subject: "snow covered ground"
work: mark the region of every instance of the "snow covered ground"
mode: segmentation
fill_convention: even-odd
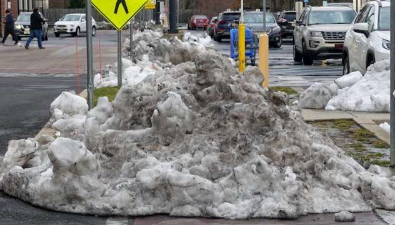
[[[357,212],[380,208],[395,211],[395,179],[383,176],[379,166],[367,171],[329,140],[303,121],[299,112],[288,106],[288,97],[283,93],[266,90],[261,87],[262,75],[256,67],[249,67],[245,74],[240,74],[229,59],[214,51],[191,47],[193,44],[176,40],[170,41],[159,39],[151,47],[147,62],[166,66],[135,82],[125,83],[111,104],[107,98],[101,98],[96,108],[87,111],[86,100],[65,91],[51,106],[51,123],[60,133],[59,137],[42,136],[38,140],[32,139],[12,141],[0,170],[0,190],[10,195],[39,206],[59,211],[105,215],[139,215],[168,214],[174,216],[202,216],[241,219],[260,217],[289,219],[310,213],[322,213],[346,211]],[[135,77],[141,76],[136,69]]]
[[[324,108],[328,110],[358,111],[371,112],[389,112],[390,108],[390,64],[389,60],[384,60],[386,61],[377,62],[368,69],[367,73],[363,76],[358,72],[351,73],[340,78],[335,81],[335,85],[327,85],[321,84],[314,85],[302,93],[300,101],[302,108]],[[324,91],[328,89],[333,91]]]

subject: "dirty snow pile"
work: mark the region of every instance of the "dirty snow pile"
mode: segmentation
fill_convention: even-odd
[[[259,217],[291,219],[309,213],[323,213],[344,211],[369,211],[373,207],[395,210],[395,179],[382,177],[367,171],[335,145],[303,121],[299,112],[293,111],[287,106],[288,98],[285,94],[269,91],[260,87],[262,76],[259,70],[250,70],[245,74],[238,73],[231,64],[230,60],[213,51],[197,53],[195,62],[187,62],[149,75],[141,82],[131,87],[124,85],[111,104],[107,98],[101,98],[97,107],[87,112],[85,100],[66,92],[51,105],[52,122],[56,123],[61,120],[69,121],[78,116],[86,118],[79,126],[67,130],[68,122],[57,128],[61,133],[57,138],[42,136],[38,140],[30,139],[11,142],[0,172],[0,190],[10,195],[39,206],[59,211],[105,215],[139,215],[168,214],[174,216],[201,216],[240,219]],[[70,102],[78,102],[78,106],[69,108]]]
[[[390,63],[389,59],[384,61],[380,61],[369,67],[367,73],[363,76],[358,72],[354,72],[337,79],[334,84],[327,85],[325,84],[315,84],[305,91],[301,96],[299,102],[302,108],[322,109],[331,110],[355,111],[376,112],[389,112],[390,108]]]
[[[194,61],[197,54],[206,51],[213,46],[211,39],[207,34],[203,38],[199,38],[186,32],[182,41],[177,38],[173,38],[169,40],[164,39],[162,33],[157,31],[147,29],[142,32],[139,31],[134,34],[133,39],[133,53],[135,61],[134,62],[125,58],[122,59],[123,83],[129,86],[132,86],[140,82],[146,77],[160,70],[189,61]],[[117,62],[112,65],[108,65],[102,74],[97,74],[94,79],[95,88],[106,87],[118,86],[117,75]],[[124,55],[130,52],[130,39],[126,39],[124,43]]]

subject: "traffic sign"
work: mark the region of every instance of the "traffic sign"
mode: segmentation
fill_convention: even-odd
[[[130,20],[132,18],[144,7],[149,0],[104,0],[91,0],[93,6],[113,25],[116,29],[121,30]]]
[[[145,6],[145,9],[150,10],[157,8],[156,7],[156,0],[149,0]]]

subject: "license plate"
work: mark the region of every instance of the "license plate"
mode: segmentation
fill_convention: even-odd
[[[335,48],[339,49],[343,49],[343,44],[335,44]]]
[[[25,34],[30,34],[30,29],[29,28],[25,28],[24,33]]]

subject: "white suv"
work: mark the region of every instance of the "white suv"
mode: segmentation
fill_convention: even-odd
[[[374,63],[390,57],[390,1],[372,1],[367,3],[366,3],[359,13],[346,34],[345,43],[343,54],[343,74],[347,74],[354,71],[359,71],[364,74],[369,66]]]
[[[86,32],[86,14],[67,14],[57,22],[54,24],[54,28],[55,36],[58,37],[62,34],[70,34],[74,36],[80,36],[81,33]],[[97,24],[96,26],[96,22],[92,17],[92,33],[94,37],[96,34]]]

